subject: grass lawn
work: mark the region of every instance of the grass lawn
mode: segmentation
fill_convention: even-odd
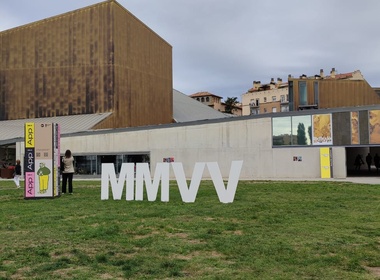
[[[66,195],[53,199],[23,200],[23,190],[15,188],[12,181],[0,180],[0,279],[171,279],[175,278],[190,279],[380,279],[380,185],[364,185],[336,182],[291,182],[239,181],[234,203],[220,204],[211,180],[202,182],[195,203],[187,204],[182,202],[175,181],[170,184],[170,202],[126,201],[124,194],[122,200],[114,201],[110,192],[110,200],[100,201],[100,181],[78,181],[74,179],[74,196]]]

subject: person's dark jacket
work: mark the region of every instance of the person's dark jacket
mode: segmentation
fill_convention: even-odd
[[[17,175],[21,175],[21,165],[16,165],[15,168],[15,174]]]

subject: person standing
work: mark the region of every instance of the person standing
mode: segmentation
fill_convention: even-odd
[[[362,164],[364,164],[364,160],[363,162],[362,158],[360,154],[358,154],[355,159],[354,166],[355,164],[355,170],[360,170]]]
[[[20,184],[21,170],[20,160],[16,160],[16,164],[15,169],[14,177],[13,179],[15,183],[17,188],[20,188]]]
[[[377,172],[379,172],[380,162],[380,158],[378,154],[376,153],[374,157],[374,162]]]
[[[68,182],[68,186],[69,194],[73,194],[73,183],[72,185],[74,170],[74,158],[72,155],[70,150],[66,150],[65,155],[62,160],[63,167],[62,176],[62,194],[66,193],[66,188]]]
[[[369,173],[370,172],[371,172],[372,157],[369,152],[368,155],[366,157],[366,161]]]

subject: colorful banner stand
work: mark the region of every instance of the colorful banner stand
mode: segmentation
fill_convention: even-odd
[[[25,123],[25,155],[24,164],[25,178],[24,197],[25,199],[48,198],[53,198],[60,195],[59,187],[60,183],[59,171],[60,163],[60,126],[55,123]]]
[[[320,162],[321,174],[321,178],[331,178],[331,173],[330,148],[326,147],[322,148],[320,148]]]

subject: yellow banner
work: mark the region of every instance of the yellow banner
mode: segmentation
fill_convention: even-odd
[[[34,148],[35,146],[35,127],[34,123],[25,123],[25,148]]]
[[[320,148],[320,162],[321,174],[321,178],[331,178],[330,158],[330,149],[328,148]]]

